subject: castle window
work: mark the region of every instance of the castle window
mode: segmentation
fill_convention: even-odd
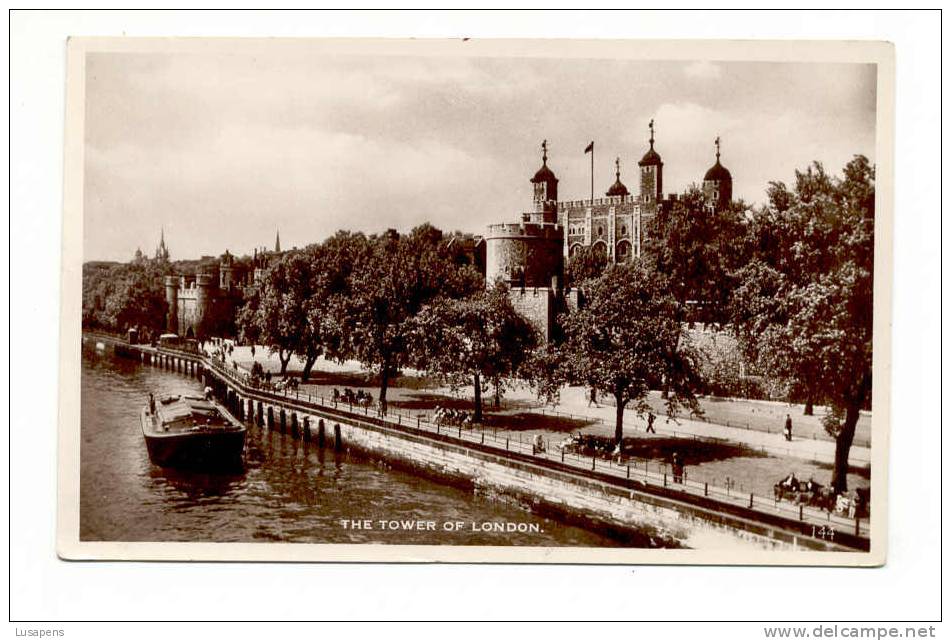
[[[626,226],[622,225],[621,230],[621,236],[625,236],[627,235],[627,231]]]
[[[603,227],[599,226],[597,229],[597,234],[599,237],[603,235]]]

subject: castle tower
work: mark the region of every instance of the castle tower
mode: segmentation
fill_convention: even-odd
[[[234,258],[227,249],[219,263],[219,287],[223,290],[229,290],[234,284]]]
[[[557,223],[557,203],[558,195],[557,190],[558,180],[552,171],[547,165],[547,139],[542,142],[543,164],[530,181],[533,185],[533,203],[534,213],[541,213],[541,222],[548,223]]]
[[[654,149],[654,123],[653,119],[649,122],[650,136],[650,149],[639,162],[640,172],[640,197],[642,202],[648,204],[655,204],[663,200],[663,163],[660,156]]]
[[[167,307],[166,326],[166,332],[171,333],[178,333],[178,300],[179,278],[175,276],[166,276],[164,280]]]
[[[606,196],[612,197],[613,196],[625,196],[629,195],[629,192],[625,185],[620,181],[620,160],[618,156],[616,159],[616,180],[606,193]]]
[[[715,141],[716,153],[716,163],[706,173],[703,180],[703,191],[707,208],[717,211],[727,208],[732,200],[732,177],[730,173],[720,162],[720,139],[718,135]]]
[[[213,279],[213,275],[209,274],[197,274],[196,279],[195,328],[194,332],[196,338],[203,337],[207,335],[210,322]]]

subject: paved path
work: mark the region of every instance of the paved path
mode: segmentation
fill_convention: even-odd
[[[792,442],[787,442],[782,434],[726,426],[710,422],[679,417],[674,420],[661,415],[654,423],[659,436],[714,440],[742,445],[766,454],[828,464],[834,462],[835,442],[794,435]],[[575,419],[574,423],[581,426],[575,430],[608,436],[614,433],[615,410],[613,406],[588,407],[586,389],[572,386],[563,390],[558,405],[542,406],[528,387],[520,386],[506,392],[505,406],[519,405],[532,414],[567,419]],[[249,369],[254,359],[273,372],[279,371],[279,362],[276,356],[268,356],[266,348],[257,347],[253,358],[249,347],[235,347],[228,360],[236,360],[241,367]],[[348,376],[359,376],[365,373],[356,361],[340,363],[320,359],[315,366],[315,372]],[[625,413],[624,436],[645,436],[646,421],[629,411]],[[870,448],[854,444],[850,451],[850,465],[861,468],[870,466]],[[523,436],[542,432],[552,439],[565,436],[565,428],[548,429],[540,420],[538,429],[519,430]],[[467,389],[454,392],[448,388],[426,386],[429,393],[469,399],[472,390]],[[394,403],[403,395],[410,396],[418,395],[421,387],[403,388],[395,386],[390,389],[389,398]],[[299,372],[303,365],[295,356],[289,366],[289,372]],[[341,388],[345,385],[356,387],[353,383],[337,383]],[[329,393],[329,389],[319,389],[316,393]],[[491,393],[486,399],[487,407],[491,402]],[[407,377],[415,373],[407,371]]]
[[[751,448],[767,453],[829,463],[834,461],[835,445],[833,441],[799,437],[794,434],[792,442],[787,442],[782,434],[724,426],[709,422],[680,417],[673,419],[663,416],[656,418],[654,427],[660,434],[717,439],[743,444]],[[572,415],[596,418],[604,422],[598,433],[614,434],[615,408],[611,406],[588,407],[584,388],[568,388],[562,392],[560,403],[554,408],[554,412],[564,412]],[[645,434],[647,420],[638,418],[631,412],[625,412],[624,436],[639,436]],[[860,467],[867,467],[870,463],[870,448],[854,445],[850,451],[850,464]]]

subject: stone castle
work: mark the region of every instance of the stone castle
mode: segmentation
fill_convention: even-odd
[[[678,197],[674,194],[663,196],[663,162],[655,147],[653,119],[650,123],[649,149],[638,163],[640,183],[638,195],[631,194],[621,180],[620,159],[616,160],[616,179],[603,197],[584,200],[558,201],[558,179],[548,165],[547,140],[542,143],[542,167],[532,176],[533,198],[531,211],[522,213],[519,221],[488,225],[484,239],[486,285],[490,285],[500,279],[511,286],[511,298],[516,310],[531,320],[546,340],[551,338],[556,314],[578,305],[578,292],[563,288],[565,259],[586,248],[603,254],[609,264],[627,262],[641,255],[644,225],[661,210],[671,207]],[[706,206],[710,211],[725,208],[732,200],[732,175],[720,162],[720,140],[716,138],[716,162],[705,174],[702,185]]]
[[[255,248],[250,264],[238,264],[228,250],[221,258],[217,266],[217,275],[211,270],[200,271],[194,276],[166,276],[164,281],[167,310],[166,331],[185,338],[193,338],[213,335],[233,337],[236,312],[260,280],[271,262],[282,254],[278,231],[273,252],[262,248]],[[168,254],[163,235],[156,257],[162,256],[167,260]]]

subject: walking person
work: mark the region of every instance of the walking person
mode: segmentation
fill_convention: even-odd
[[[597,390],[593,386],[590,390],[588,405],[589,409],[593,404],[595,407],[599,407],[597,400]]]
[[[788,413],[785,420],[784,430],[785,440],[789,442],[793,441],[792,440],[792,422],[791,417]]]
[[[656,431],[653,425],[656,417],[652,412],[648,412],[646,433],[652,433],[656,434]]]

